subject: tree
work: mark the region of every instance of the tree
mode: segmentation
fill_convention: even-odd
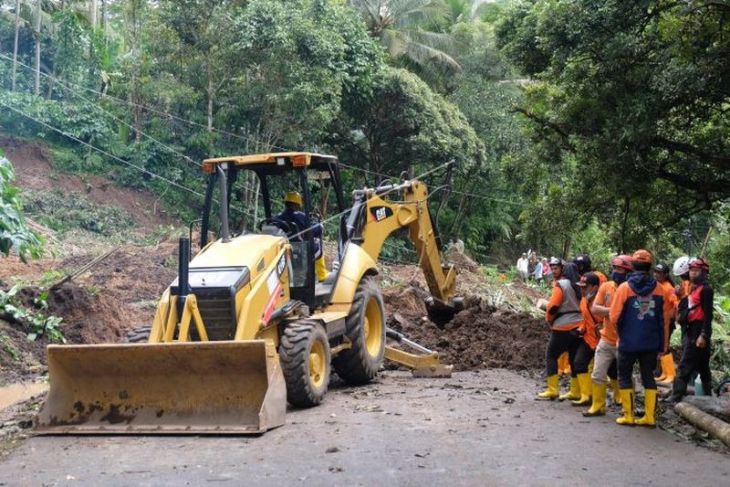
[[[447,51],[453,47],[453,42],[448,34],[424,30],[423,25],[436,21],[445,15],[444,4],[435,0],[350,0],[349,5],[360,11],[372,36],[378,38],[394,60],[404,59],[421,67],[433,66],[450,73],[457,72],[461,69],[458,63]]]
[[[7,256],[13,248],[25,263],[28,258],[39,258],[42,252],[42,241],[40,237],[28,228],[21,211],[21,206],[18,196],[18,190],[10,184],[13,178],[13,168],[0,150],[0,254]]]
[[[586,215],[600,215],[603,222],[610,222],[614,243],[625,251],[668,225],[675,225],[689,215],[709,209],[713,203],[730,197],[730,122],[727,105],[730,94],[730,75],[725,58],[730,46],[730,24],[725,20],[730,11],[722,2],[693,2],[689,4],[661,0],[631,3],[613,0],[599,3],[535,1],[518,4],[499,26],[497,34],[502,51],[533,80],[525,86],[523,101],[516,107],[535,145],[531,163],[543,166],[546,173],[561,181],[562,205],[580,201]],[[543,210],[560,212],[563,208],[551,206]],[[541,195],[550,194],[544,184]]]
[[[384,69],[375,80],[370,95],[356,100],[346,100],[345,111],[331,130],[330,142],[344,159],[377,173],[397,176],[404,171],[417,174],[451,160],[455,161],[459,174],[474,174],[481,169],[484,158],[484,147],[460,110],[440,95],[435,93],[415,75],[404,69],[388,67]]]

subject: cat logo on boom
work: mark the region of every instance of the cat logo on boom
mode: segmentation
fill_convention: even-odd
[[[371,211],[375,221],[379,222],[393,215],[393,213],[391,209],[387,207],[383,206],[373,207],[372,206]]]

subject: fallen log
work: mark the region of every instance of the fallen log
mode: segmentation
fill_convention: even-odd
[[[684,401],[711,415],[716,416],[725,421],[730,423],[730,398],[721,398],[706,396],[686,396]]]
[[[725,445],[730,446],[730,424],[709,414],[704,412],[695,406],[687,402],[679,402],[674,408],[676,412],[692,424],[697,427],[709,433],[723,442]]]

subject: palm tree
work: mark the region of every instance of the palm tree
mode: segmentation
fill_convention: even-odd
[[[437,0],[349,0],[348,5],[360,11],[372,36],[377,37],[394,60],[403,59],[422,67],[434,67],[451,72],[460,71],[460,64],[446,52],[454,46],[449,34],[427,31],[422,26],[445,16],[444,4]]]

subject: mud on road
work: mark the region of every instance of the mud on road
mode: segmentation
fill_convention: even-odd
[[[592,485],[671,485],[716,486],[730,483],[730,465],[727,455],[685,443],[662,430],[620,427],[614,423],[615,415],[587,420],[566,403],[533,401],[538,382],[511,371],[497,369],[456,373],[451,379],[414,379],[404,372],[385,372],[376,383],[362,387],[333,386],[322,406],[288,412],[286,425],[258,437],[33,437],[0,464],[0,485],[205,485],[222,482],[226,485],[345,485]]]

